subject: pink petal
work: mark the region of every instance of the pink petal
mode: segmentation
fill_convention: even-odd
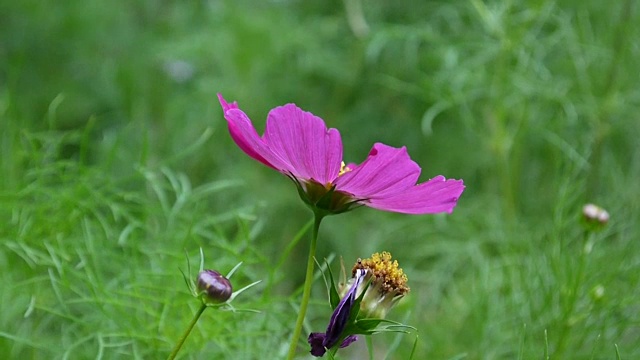
[[[302,110],[293,104],[288,104],[274,109],[268,115],[264,138],[271,151],[283,161],[285,171],[291,173],[297,178],[314,180],[322,184],[330,183],[338,176],[342,158],[342,144],[339,132],[335,129],[328,129],[322,119],[308,112]]]
[[[235,143],[248,155],[258,161],[274,169],[281,170],[282,162],[274,156],[263,139],[258,134],[247,115],[239,109],[236,102],[228,104],[220,93],[218,95],[219,100],[224,112],[224,116],[227,121],[230,134]]]
[[[417,164],[410,159],[405,147],[400,148],[396,148],[380,143],[375,143],[368,157],[361,165],[353,167],[349,166],[352,169],[341,176],[335,181],[336,189],[345,192],[352,194],[355,198],[360,198],[385,197],[400,192],[415,185],[419,177],[421,170]]]
[[[430,180],[408,189],[400,193],[385,197],[373,197],[364,203],[370,207],[382,210],[410,214],[422,214],[446,212],[451,213],[456,205],[459,197],[465,188],[462,180],[446,179],[442,176],[438,176]]]
[[[226,112],[227,110],[234,109],[238,109],[239,107],[236,101],[235,101],[230,104],[226,102],[226,101],[220,93],[217,94],[220,103],[223,109],[223,112]]]

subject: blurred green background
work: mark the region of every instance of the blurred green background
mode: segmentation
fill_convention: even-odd
[[[308,233],[287,255],[286,248],[311,218],[289,180],[245,156],[230,139],[215,93],[239,102],[261,133],[269,109],[292,101],[341,131],[346,162],[362,162],[375,141],[406,148],[423,169],[422,181],[439,174],[464,180],[467,188],[452,215],[412,216],[361,209],[323,221],[317,258],[344,259],[346,264],[377,251],[390,250],[408,275],[412,292],[388,317],[418,327],[418,334],[373,336],[374,358],[407,359],[416,340],[415,359],[607,359],[640,357],[640,230],[638,225],[640,202],[640,67],[640,11],[635,1],[359,1],[77,1],[0,1],[0,258],[1,280],[0,353],[6,358],[165,358],[199,305],[189,294],[178,269],[196,271],[201,247],[208,267],[225,273],[240,261],[245,262],[232,279],[236,288],[264,280],[234,300],[235,307],[259,310],[260,314],[207,311],[180,354],[183,358],[282,359],[295,321],[306,257]],[[331,314],[321,280],[315,286],[306,331],[323,331]],[[591,201],[608,209],[612,219],[602,232],[586,234],[580,222],[581,207]],[[363,341],[337,353],[343,358],[370,358]],[[308,358],[306,344],[300,339],[300,358]]]

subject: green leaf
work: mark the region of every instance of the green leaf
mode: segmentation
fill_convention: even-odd
[[[367,318],[365,319],[361,319],[349,324],[345,330],[345,333],[351,335],[371,335],[384,332],[407,333],[418,330],[415,327],[403,324],[395,321],[378,318]],[[386,324],[382,326],[379,324]]]
[[[367,319],[362,319],[355,322],[356,327],[364,331],[368,331],[373,329],[377,327],[384,319],[369,318]]]
[[[412,349],[409,359],[410,360],[412,360],[413,359],[417,348],[418,342],[418,336],[416,333],[416,335]]]
[[[328,263],[327,264],[327,270],[329,274],[330,283],[329,292],[330,302],[332,309],[335,309],[340,301],[340,297],[336,287],[332,272],[330,267]]]

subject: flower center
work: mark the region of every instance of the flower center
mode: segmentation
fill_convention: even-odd
[[[383,296],[387,294],[398,295],[403,295],[409,292],[410,289],[407,285],[408,278],[398,264],[397,260],[392,261],[392,257],[390,253],[385,251],[381,253],[374,253],[371,258],[363,259],[358,259],[352,270],[352,275],[355,276],[356,270],[361,269],[367,270],[375,277],[373,280],[374,284]]]

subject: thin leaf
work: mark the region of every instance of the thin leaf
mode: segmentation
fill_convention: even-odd
[[[201,273],[204,269],[204,253],[202,247],[199,248],[200,256],[200,263],[199,270]]]
[[[231,277],[235,272],[243,263],[244,262],[240,262],[230,270],[226,277],[228,278],[226,279],[230,279]]]
[[[416,333],[416,335],[412,349],[411,354],[410,352],[409,360],[412,360],[415,354],[417,348],[418,342],[418,337],[419,337]]]
[[[335,309],[340,301],[340,297],[335,283],[331,269],[328,263],[327,264],[327,272],[329,273],[329,277],[331,285],[329,288],[329,294],[330,302],[332,309]],[[325,262],[326,264],[326,259]]]
[[[181,270],[183,269],[179,269],[179,270],[183,276],[183,278],[187,286],[192,294],[194,294],[196,293],[191,280],[189,276],[188,278],[183,271]]]
[[[262,282],[262,280],[258,280],[234,292],[233,293],[227,303],[231,303],[230,302],[241,293],[253,286],[261,282]]]
[[[358,320],[356,323],[356,327],[363,330],[364,331],[368,331],[378,326],[383,319],[361,319],[363,320]]]

